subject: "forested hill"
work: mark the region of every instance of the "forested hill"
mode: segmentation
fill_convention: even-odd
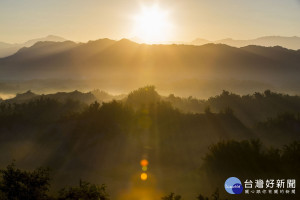
[[[140,159],[145,155],[150,163],[150,173],[154,176],[159,177],[159,187],[165,191],[172,191],[175,187],[179,193],[185,195],[193,195],[201,186],[201,178],[198,170],[203,163],[202,157],[207,153],[210,145],[221,141],[258,139],[268,146],[272,145],[279,147],[285,144],[300,140],[299,97],[277,94],[268,91],[263,94],[256,94],[242,97],[227,92],[205,101],[191,98],[186,99],[173,96],[165,97],[159,95],[151,85],[131,92],[126,97],[116,101],[101,102],[93,93],[83,93],[77,92],[40,96],[30,92],[18,96],[19,101],[7,100],[0,103],[0,162],[3,167],[15,159],[22,168],[31,169],[37,166],[49,166],[53,171],[53,181],[54,189],[73,184],[81,178],[97,183],[105,183],[109,186],[111,191],[119,191],[125,187],[130,186],[132,178],[138,173]],[[275,111],[270,113],[273,118],[262,120],[254,126],[247,126],[238,115],[247,109],[259,116],[270,109]],[[195,112],[183,112],[192,110],[194,104]],[[272,113],[289,112],[279,115]],[[257,121],[249,117],[252,122]],[[31,97],[26,99],[24,95]],[[284,102],[290,102],[286,106]]]
[[[245,124],[251,127],[261,121],[267,120],[270,118],[275,117],[279,114],[291,113],[296,114],[300,112],[300,97],[296,95],[291,95],[278,93],[267,90],[261,93],[257,92],[253,94],[245,95],[239,95],[228,91],[224,91],[220,94],[206,99],[198,99],[191,96],[187,98],[177,96],[173,94],[165,96],[159,95],[153,86],[148,86],[134,91],[128,94],[113,95],[99,89],[84,93],[79,91],[67,92],[61,92],[50,94],[44,94],[40,95],[30,91],[18,94],[13,98],[1,101],[8,103],[25,103],[35,99],[40,99],[40,98],[56,100],[60,102],[73,101],[78,101],[84,104],[90,104],[96,101],[100,102],[108,102],[113,100],[117,100],[121,102],[126,102],[135,107],[140,104],[155,103],[161,101],[169,102],[175,108],[182,112],[189,113],[204,113],[209,108],[214,113],[222,112],[229,109]]]

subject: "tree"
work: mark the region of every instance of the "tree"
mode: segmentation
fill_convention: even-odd
[[[175,195],[173,192],[168,195],[163,197],[162,196],[162,200],[181,200],[181,195]]]
[[[106,192],[106,186],[103,184],[100,186],[93,184],[80,180],[79,186],[77,187],[71,187],[65,188],[59,191],[59,195],[58,199],[61,200],[79,200],[77,199],[84,200],[109,200],[109,196]]]
[[[50,184],[49,183],[50,179],[49,174],[50,169],[46,168],[39,168],[33,171],[34,172],[24,171],[16,168],[15,163],[11,163],[13,164],[8,165],[6,169],[0,171],[1,176],[0,189],[0,195],[1,199],[16,200],[39,200],[48,199],[47,193],[49,189]]]
[[[212,195],[212,200],[219,200],[220,198],[218,187]]]
[[[208,197],[204,197],[204,196],[200,194],[197,196],[197,200],[208,200]]]
[[[161,99],[160,95],[156,91],[154,86],[145,86],[147,87],[139,88],[139,89],[132,92],[128,95],[126,102],[126,104],[133,107],[134,108],[141,108],[149,106],[152,104],[154,104],[154,105],[160,101]]]
[[[210,106],[206,106],[204,111],[206,115],[208,115],[212,114]]]
[[[234,114],[234,112],[232,108],[228,106],[224,109],[224,114],[231,116],[235,115]]]

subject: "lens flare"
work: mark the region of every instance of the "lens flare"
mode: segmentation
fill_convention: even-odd
[[[148,167],[147,169],[147,166],[143,166],[142,169],[143,171],[147,171]]]
[[[147,173],[142,173],[141,176],[141,180],[146,181],[148,177]]]
[[[148,161],[145,159],[144,159],[140,161],[140,165],[143,167],[144,166],[148,166]]]

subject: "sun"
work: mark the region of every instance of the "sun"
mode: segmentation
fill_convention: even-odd
[[[169,14],[166,10],[162,10],[158,5],[154,5],[150,7],[147,7],[143,6],[140,13],[134,17],[135,23],[134,33],[135,35],[141,42],[153,44],[154,43],[159,43],[166,42],[171,33],[171,24],[169,18]]]

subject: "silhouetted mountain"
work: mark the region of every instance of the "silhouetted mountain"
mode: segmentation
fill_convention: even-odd
[[[194,40],[190,43],[193,45],[202,45],[211,43],[215,43],[213,42],[212,41],[201,38],[198,38]]]
[[[48,35],[48,36],[42,38],[34,39],[28,41],[24,43],[18,44],[12,44],[1,42],[0,43],[0,58],[9,56],[17,52],[20,48],[24,47],[28,47],[31,46],[37,42],[42,41],[49,41],[62,42],[67,40],[61,37],[52,35]]]
[[[27,47],[31,46],[38,42],[42,41],[46,41],[61,42],[66,41],[66,39],[59,36],[52,35],[48,35],[48,36],[40,38],[30,40],[24,43],[24,46]]]
[[[114,41],[107,39],[99,40],[86,43],[76,43],[68,41],[64,42],[39,42],[32,46],[27,48],[23,48],[13,55],[6,58],[0,59],[0,64],[1,78],[13,77],[16,78],[64,78],[68,77],[77,78],[83,77],[90,78],[98,78],[102,76],[111,77],[113,81],[117,74],[122,74],[122,77],[132,77],[138,74],[145,75],[144,79],[155,77],[170,78],[174,77],[179,78],[185,77],[194,78],[198,78],[202,76],[224,78],[240,78],[247,77],[247,79],[262,80],[269,78],[279,78],[283,76],[298,75],[299,71],[300,55],[297,51],[290,50],[277,47],[258,47],[236,48],[221,44],[208,44],[201,46],[179,45],[154,45],[138,44],[125,39],[118,41]]]
[[[247,40],[237,40],[229,38],[220,40],[211,41],[199,38],[196,39],[191,42],[191,44],[198,45],[203,45],[208,43],[223,44],[236,47],[242,47],[250,45],[256,45],[268,47],[277,46],[281,46],[286,48],[291,49],[297,50],[300,49],[300,37],[295,36],[293,37],[272,36],[267,36],[265,37],[260,37],[255,39]]]

